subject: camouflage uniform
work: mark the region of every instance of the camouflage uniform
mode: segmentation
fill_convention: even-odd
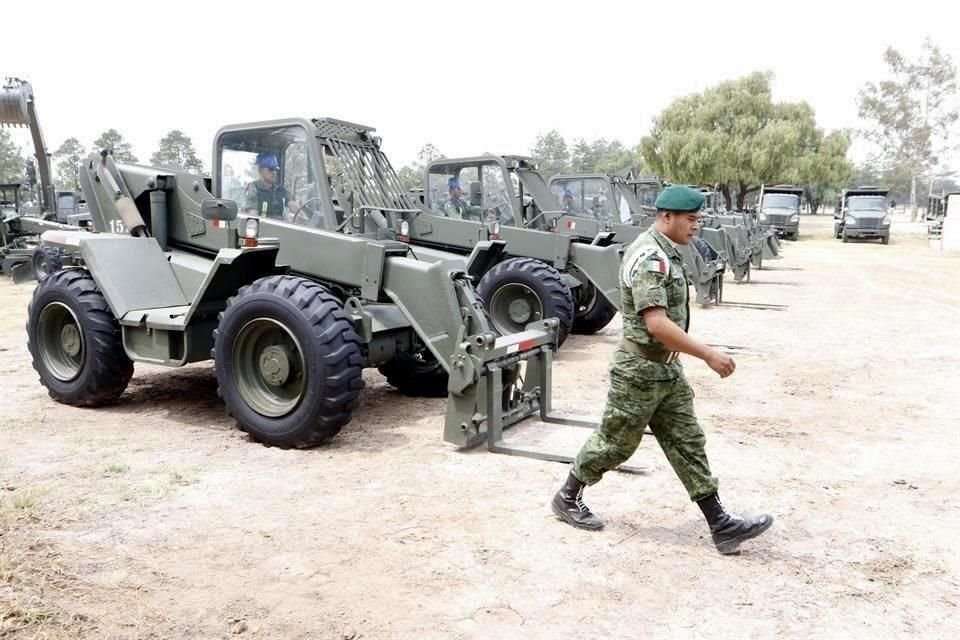
[[[275,183],[272,187],[259,179],[247,185],[245,192],[245,210],[256,210],[259,216],[264,217],[283,219],[289,197],[287,190],[281,184]]]
[[[462,219],[467,215],[469,208],[466,202],[461,198],[451,198],[444,203],[443,209],[446,216],[451,218]]]
[[[604,473],[624,462],[635,452],[648,425],[692,500],[697,501],[717,492],[718,482],[711,474],[705,450],[705,436],[695,416],[693,405],[694,394],[685,377],[679,361],[665,362],[671,352],[647,331],[641,312],[652,307],[664,307],[668,318],[686,331],[689,324],[688,288],[681,255],[669,240],[652,228],[639,236],[625,252],[620,273],[623,307],[623,342],[614,353],[610,367],[610,389],[601,425],[579,452],[573,468],[573,476],[590,486],[599,481]]]

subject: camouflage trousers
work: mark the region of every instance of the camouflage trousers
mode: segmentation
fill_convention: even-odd
[[[614,357],[610,372],[611,384],[601,425],[591,436],[581,449],[574,463],[573,474],[581,481],[589,485],[597,483],[604,473],[625,462],[638,448],[647,424],[693,502],[717,492],[719,482],[711,474],[705,450],[705,436],[695,416],[693,405],[694,394],[680,369],[677,378],[661,380],[644,378],[645,360],[618,350]]]

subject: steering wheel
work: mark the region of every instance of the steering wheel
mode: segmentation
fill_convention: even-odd
[[[307,223],[317,227],[321,226],[318,218],[322,219],[322,216],[318,216],[316,212],[306,206],[315,201],[322,201],[322,196],[314,196],[301,203],[295,212],[293,212],[293,219],[295,223],[298,216],[302,214],[306,207],[309,214],[309,216],[304,215],[307,219]]]

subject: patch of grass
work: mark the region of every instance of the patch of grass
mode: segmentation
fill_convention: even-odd
[[[104,473],[111,475],[119,475],[124,474],[130,470],[130,466],[126,464],[120,463],[112,463],[104,466]]]

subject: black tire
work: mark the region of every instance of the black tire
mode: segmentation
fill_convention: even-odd
[[[842,244],[843,243],[848,243],[848,237],[845,231],[841,233]]]
[[[576,310],[572,329],[575,334],[592,335],[604,328],[610,323],[617,313],[617,309],[590,283],[581,284],[581,292],[576,301]]]
[[[429,351],[425,350],[423,354],[403,353],[398,353],[389,361],[379,367],[380,373],[386,377],[388,383],[404,395],[416,397],[445,397],[448,392],[448,384],[449,376],[443,367]]]
[[[220,395],[241,429],[260,442],[283,447],[304,447],[316,445],[335,436],[350,419],[364,384],[362,377],[363,359],[360,340],[346,316],[340,300],[321,285],[301,277],[281,275],[261,278],[239,290],[219,315],[212,353]],[[279,381],[268,382],[264,361],[270,348],[286,363]]]
[[[89,273],[84,269],[70,269],[54,272],[42,279],[34,291],[28,310],[27,332],[29,349],[34,367],[52,399],[67,405],[92,407],[112,403],[123,393],[133,374],[133,364],[124,351],[121,330],[117,321]]]
[[[881,242],[884,246],[885,245],[889,244],[889,236],[885,236],[881,238]]]
[[[503,307],[506,301],[511,300],[511,293],[519,289],[535,295],[534,305],[538,301],[542,307],[542,317],[547,318],[557,318],[559,322],[559,344],[563,345],[573,325],[575,307],[572,294],[568,286],[563,281],[559,272],[551,266],[539,260],[528,258],[510,258],[499,263],[482,277],[478,285],[477,290],[484,303],[497,331],[506,335],[522,330],[526,323],[537,321],[537,317],[531,317],[527,320],[516,321],[505,313]]]
[[[34,278],[38,281],[42,280],[50,274],[59,271],[63,268],[63,261],[58,251],[52,247],[42,245],[35,248],[31,257],[31,265]]]

